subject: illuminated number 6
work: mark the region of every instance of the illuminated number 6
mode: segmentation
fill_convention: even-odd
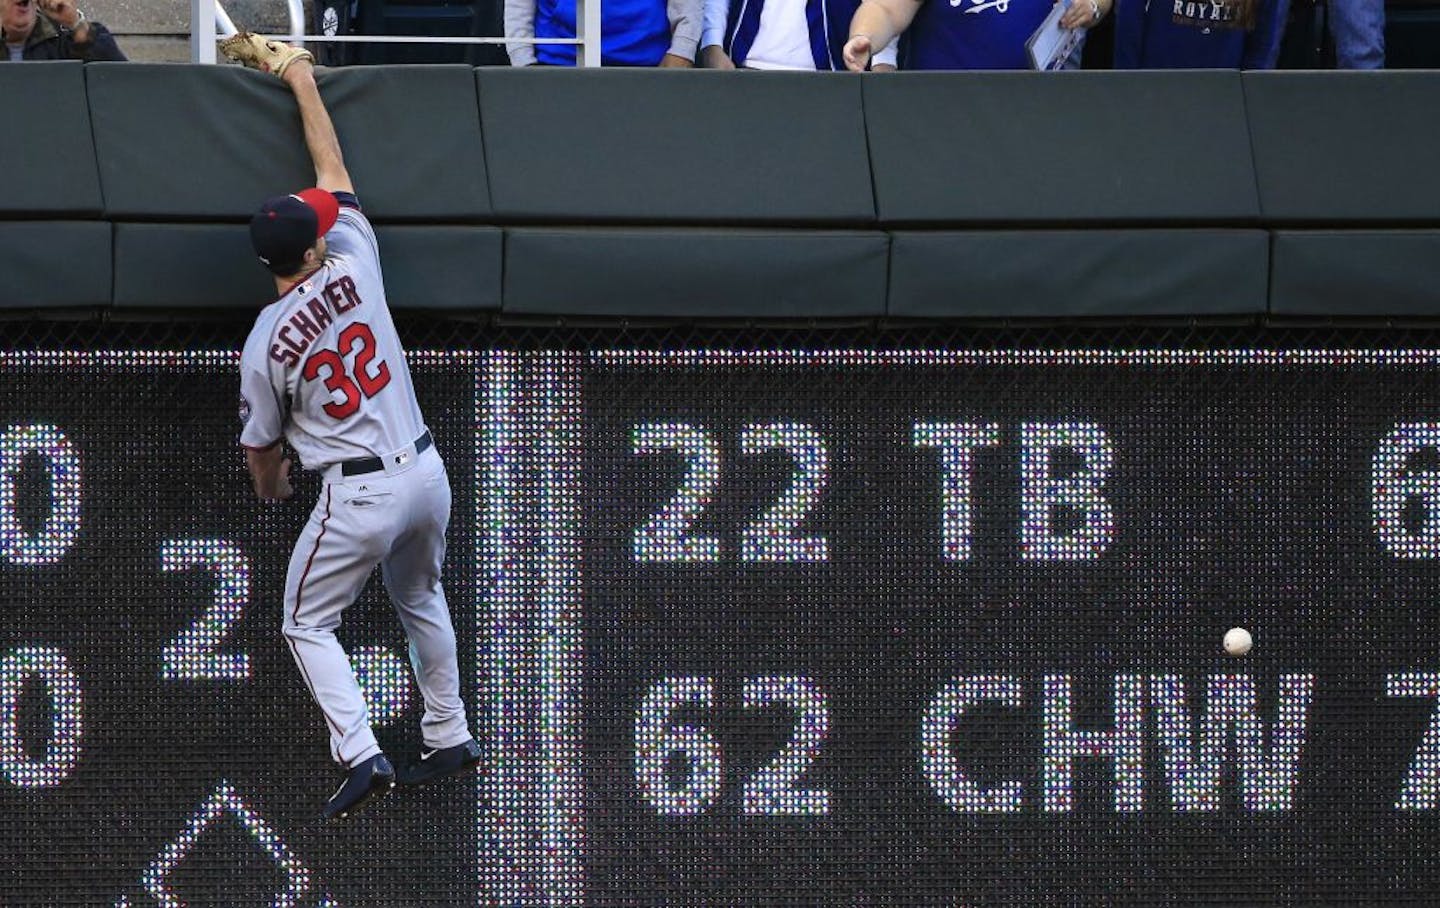
[[[23,647],[6,654],[0,661],[0,772],[14,785],[27,788],[55,787],[65,781],[78,763],[82,730],[81,717],[81,692],[78,680],[60,650],[49,647]],[[42,760],[38,762],[28,759],[26,745],[19,739],[18,702],[25,685],[31,677],[38,677],[46,686],[52,706],[51,735]]]
[[[5,558],[14,563],[29,565],[59,564],[78,536],[81,504],[81,474],[79,458],[67,438],[57,427],[49,425],[9,426],[0,438],[0,544]],[[16,513],[16,475],[28,455],[37,455],[45,461],[50,489],[50,509],[39,532],[30,534],[21,526]]]
[[[722,756],[720,746],[711,733],[703,727],[670,725],[673,712],[683,707],[712,708],[715,690],[709,678],[665,678],[650,689],[637,713],[635,731],[635,772],[642,795],[661,815],[688,816],[699,814],[714,802],[720,789]],[[670,768],[674,755],[684,757],[685,771],[678,786],[672,784]]]
[[[1440,475],[1437,471],[1410,466],[1416,455],[1440,448],[1440,424],[1399,424],[1381,441],[1372,463],[1372,503],[1375,529],[1384,547],[1395,557],[1406,559],[1433,559],[1440,555]],[[1405,517],[1412,504],[1419,506],[1419,526],[1410,525]]]

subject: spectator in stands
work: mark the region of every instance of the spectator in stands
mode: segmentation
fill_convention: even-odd
[[[1385,0],[1330,0],[1325,6],[1326,21],[1334,43],[1336,67],[1340,69],[1383,69],[1385,64],[1385,31],[1386,23]],[[1282,22],[1288,20],[1289,0],[1280,0],[1279,16]]]
[[[704,0],[704,18],[701,43],[701,64],[708,68],[723,69],[786,70],[844,70],[843,48],[848,36],[848,27],[860,0]],[[893,43],[875,55],[873,70],[894,71],[896,61],[895,47]]]
[[[703,0],[603,0],[602,5],[602,64],[608,66],[627,66],[672,68],[693,66],[700,36]],[[504,0],[504,24],[506,37],[510,39],[552,38],[576,38],[575,0]],[[537,45],[526,43],[506,43],[512,66],[525,66],[536,64],[574,66],[578,49],[572,45]]]
[[[1117,0],[1114,63],[1116,69],[1182,69],[1187,68],[1274,69],[1278,58],[1285,19],[1282,0]]]
[[[108,29],[100,23],[87,20],[72,0],[0,0],[0,36],[5,46],[4,61],[63,60],[69,59],[89,61],[122,61],[126,60]]]
[[[862,0],[852,20],[843,54],[846,68],[861,72],[870,66],[875,47],[885,47],[901,33],[900,69],[908,70],[1006,70],[1033,68],[1026,43],[1054,8],[1053,0]],[[1088,28],[1102,20],[1112,0],[1073,0],[1062,19],[1063,28]]]
[[[1385,64],[1385,0],[1330,0],[1328,11],[1328,22],[1335,45],[1337,67],[1341,69],[1383,69]]]

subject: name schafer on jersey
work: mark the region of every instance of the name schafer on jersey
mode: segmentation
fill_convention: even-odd
[[[319,294],[311,297],[289,315],[276,334],[277,342],[271,346],[269,353],[271,358],[288,366],[295,366],[314,339],[341,314],[360,306],[363,302],[350,276],[343,275],[325,285]],[[313,289],[307,280],[294,291],[303,297]]]

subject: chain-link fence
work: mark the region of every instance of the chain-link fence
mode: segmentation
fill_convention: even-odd
[[[525,319],[481,313],[472,318],[398,312],[395,319],[406,348],[443,351],[501,349],[525,350],[672,349],[1092,349],[1391,349],[1440,345],[1440,320],[1377,320],[1136,319],[914,320],[792,321],[585,318]],[[144,349],[149,350],[239,350],[253,321],[230,313],[210,316],[190,313],[119,315],[84,312],[58,317],[52,312],[41,317],[22,315],[0,320],[0,350]]]

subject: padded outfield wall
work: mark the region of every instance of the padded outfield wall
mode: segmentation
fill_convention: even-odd
[[[317,819],[333,779],[322,723],[278,637],[284,566],[319,482],[306,475],[294,505],[255,502],[236,445],[236,354],[269,281],[247,251],[244,222],[256,199],[305,184],[297,123],[282,88],[235,68],[96,66],[0,67],[0,79],[54,114],[0,154],[15,179],[0,202],[0,338],[0,813],[9,861],[1,902],[23,905],[720,905],[1353,904],[1425,901],[1440,881],[1440,633],[1434,604],[1440,591],[1440,324],[1432,321],[1437,178],[1408,165],[1428,141],[1409,125],[1440,83],[1420,75],[1124,74],[775,78],[772,93],[717,74],[511,73],[448,67],[340,70],[323,78],[361,195],[373,217],[418,392],[456,491],[445,580],[459,638],[465,697],[487,756],[477,776],[392,795],[343,825]],[[399,626],[376,579],[341,628],[383,745],[400,756],[417,746],[419,703]],[[1228,627],[1250,628],[1257,647],[1240,660],[1219,649]],[[1093,155],[1093,183],[1058,174],[1079,147]]]
[[[1397,317],[1433,314],[1440,258],[1440,173],[1432,165],[1440,74],[1269,72],[896,74],[891,79],[773,73],[759,92],[752,80],[706,72],[474,70],[462,66],[354,67],[321,75],[360,195],[386,246],[390,297],[397,308],[525,316],[895,318],[1267,315]],[[251,262],[243,225],[259,200],[312,182],[292,99],[277,81],[237,67],[119,64],[49,64],[0,72],[4,96],[25,99],[26,126],[0,148],[8,183],[0,199],[0,307],[21,308],[249,310],[270,287]]]

